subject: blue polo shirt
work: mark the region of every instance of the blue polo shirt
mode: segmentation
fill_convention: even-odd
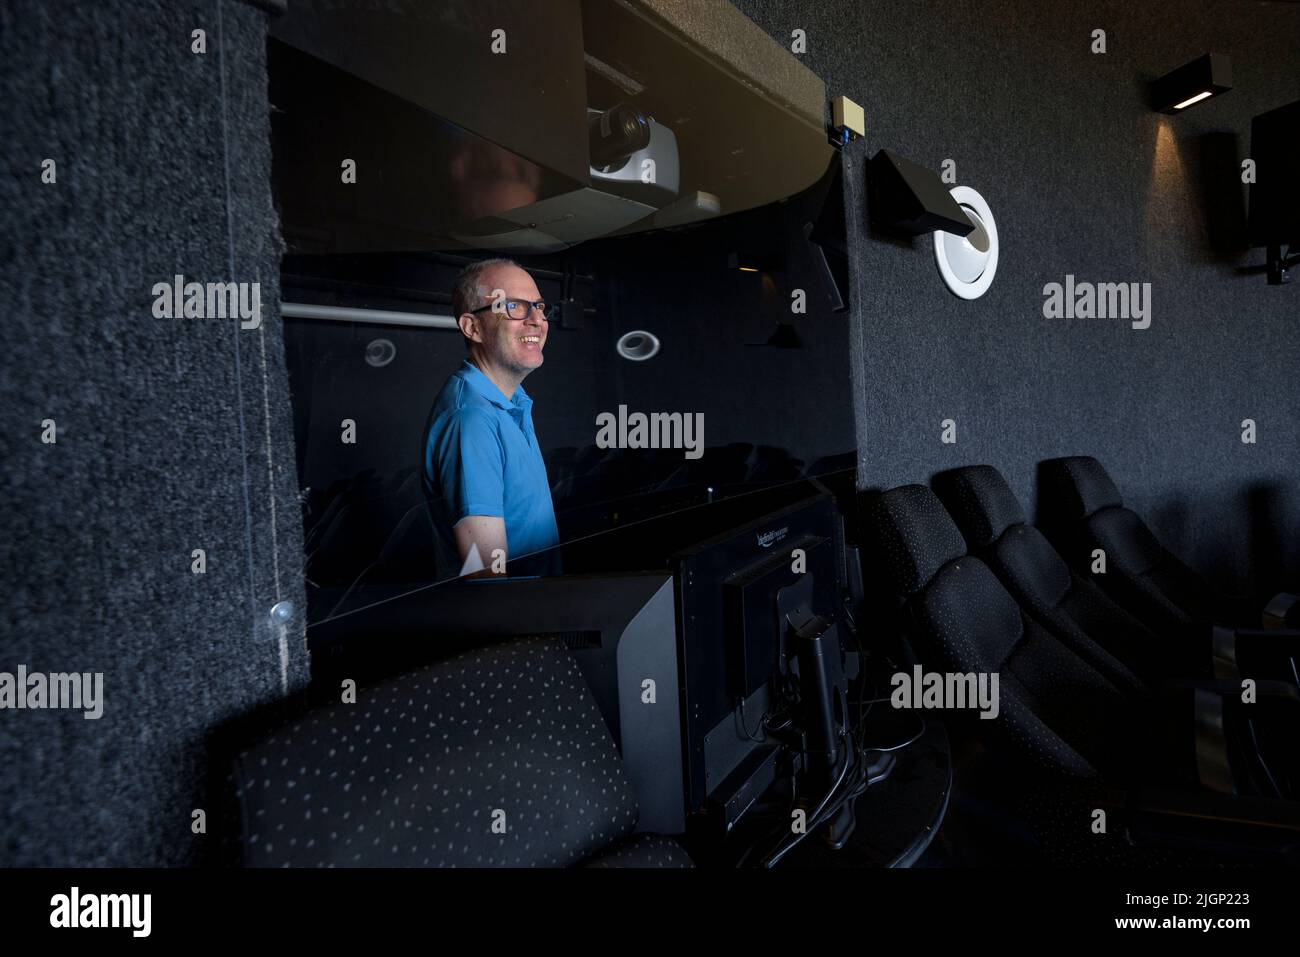
[[[424,447],[424,481],[439,542],[439,574],[457,575],[461,568],[451,529],[466,516],[477,515],[504,517],[507,540],[507,561],[559,544],[559,538],[547,474],[531,416],[532,400],[520,385],[510,399],[468,359],[450,376],[436,398]],[[491,555],[482,555],[484,566],[491,565]]]

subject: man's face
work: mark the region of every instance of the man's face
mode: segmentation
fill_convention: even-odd
[[[512,320],[504,312],[503,302],[501,312],[486,308],[474,314],[475,326],[480,335],[474,346],[487,362],[521,379],[543,363],[543,352],[549,324],[534,308],[524,320]],[[486,292],[487,298],[483,305],[488,306],[494,301],[500,289],[503,299],[518,299],[534,302],[542,298],[532,278],[525,270],[515,267],[495,267],[480,277],[481,288]]]

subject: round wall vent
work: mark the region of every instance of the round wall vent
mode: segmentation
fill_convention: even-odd
[[[632,361],[643,361],[651,358],[660,350],[660,341],[651,333],[639,329],[625,334],[618,340],[616,347],[618,354],[625,359]]]
[[[940,231],[933,232],[936,263],[946,285],[956,295],[965,299],[975,299],[983,295],[992,283],[997,267],[999,255],[999,244],[996,223],[988,204],[978,192],[968,186],[955,186],[950,193],[976,228],[964,237]]]
[[[385,338],[376,338],[367,344],[365,352],[365,361],[373,367],[382,367],[387,365],[395,358],[396,352],[395,344],[390,340]]]

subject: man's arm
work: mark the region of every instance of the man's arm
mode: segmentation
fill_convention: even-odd
[[[489,577],[496,574],[504,574],[507,554],[507,540],[504,518],[495,516],[468,515],[454,526],[453,533],[462,566],[461,575],[467,577]],[[473,555],[477,555],[478,561],[473,561]]]
[[[426,467],[434,489],[441,492],[452,526],[451,535],[461,567],[460,576],[484,577],[504,573],[507,542],[504,515],[504,455],[491,416],[477,409],[457,409],[435,424],[430,442],[426,450]]]

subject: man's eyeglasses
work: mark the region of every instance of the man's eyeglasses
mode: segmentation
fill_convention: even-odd
[[[490,310],[514,320],[522,320],[528,317],[534,309],[542,318],[549,321],[553,317],[555,310],[555,305],[540,299],[534,302],[520,299],[503,299],[470,311],[476,313]]]

